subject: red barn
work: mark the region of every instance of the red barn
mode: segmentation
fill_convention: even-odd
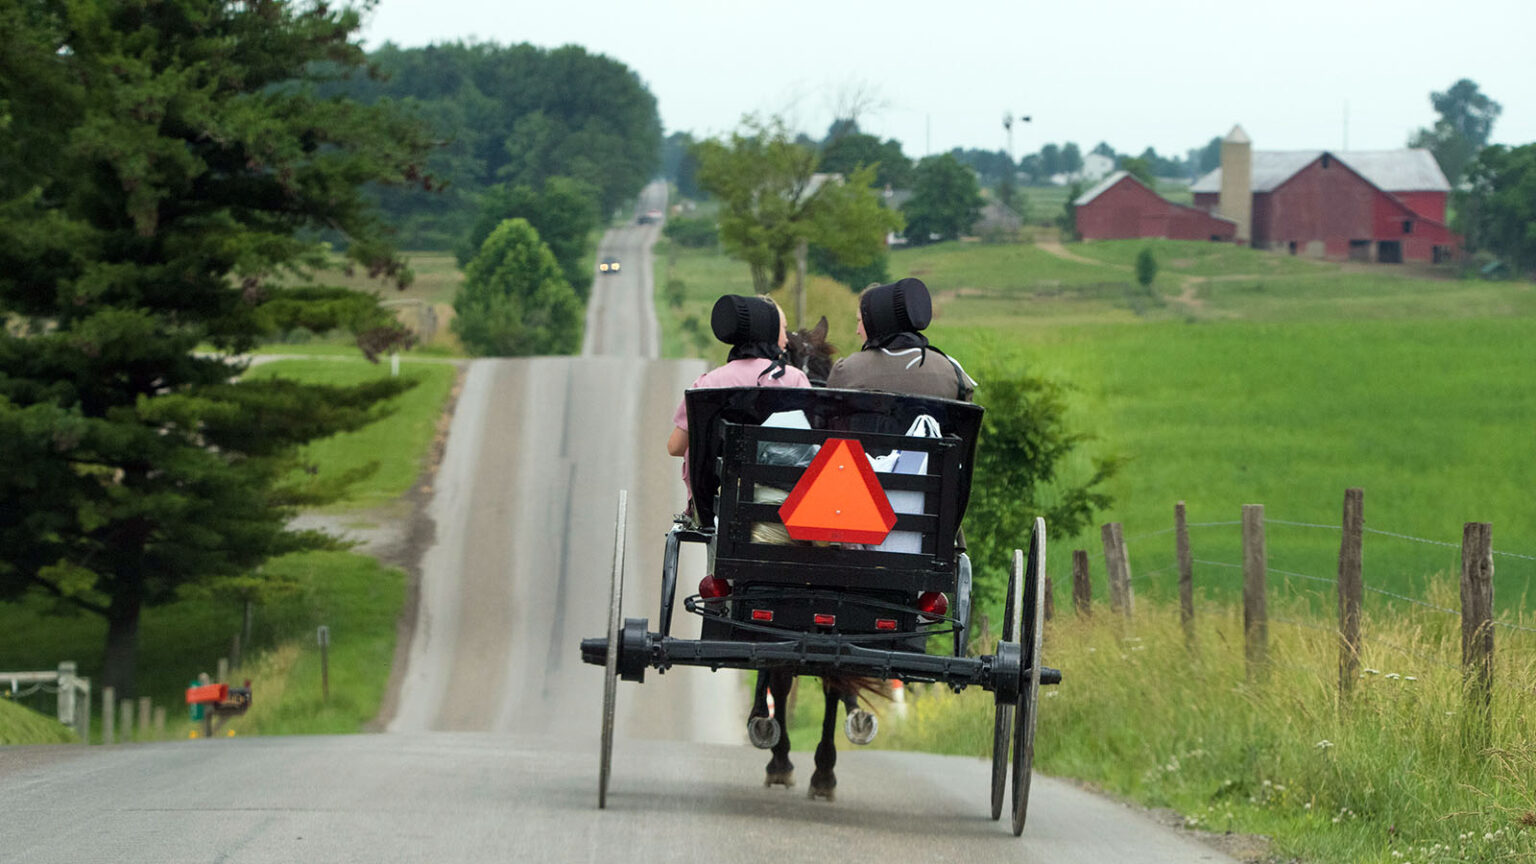
[[[1327,151],[1253,151],[1250,156],[1251,224],[1250,246],[1316,257],[1399,263],[1403,261],[1439,262],[1454,257],[1461,240],[1444,224],[1449,185],[1429,151],[1420,148],[1390,151],[1335,152]],[[1222,169],[1218,168],[1192,185],[1196,207],[1209,212],[1221,211]]]
[[[1073,201],[1077,232],[1084,240],[1123,239],[1150,237],[1189,240],[1233,241],[1237,224],[1232,220],[1213,215],[1204,210],[1167,201],[1128,172],[1120,171],[1112,174]]]

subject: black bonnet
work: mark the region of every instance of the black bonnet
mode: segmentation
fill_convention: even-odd
[[[867,339],[875,340],[897,333],[922,331],[932,320],[932,306],[929,291],[921,280],[911,277],[870,289],[860,298],[860,313]]]
[[[777,345],[780,328],[779,312],[776,306],[764,297],[746,297],[735,295],[724,295],[717,300],[712,310],[711,324],[714,335],[719,341],[731,345],[766,343]]]

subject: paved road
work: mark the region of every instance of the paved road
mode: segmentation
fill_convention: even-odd
[[[0,753],[0,862],[332,862],[626,861],[709,862],[868,860],[1075,862],[1182,862],[1227,860],[1120,807],[1043,777],[1034,782],[1030,826],[1021,840],[987,818],[989,765],[981,760],[842,749],[836,805],[804,798],[811,754],[797,754],[802,785],[791,791],[761,787],[765,754],[743,745],[744,684],[735,674],[683,669],[621,686],[610,809],[595,809],[601,670],[579,663],[579,638],[604,633],[617,490],[630,490],[625,614],[655,619],[663,534],[683,502],[677,462],[663,452],[680,391],[704,368],[696,361],[657,361],[648,248],[658,227],[631,225],[608,232],[600,251],[624,262],[619,275],[596,278],[583,357],[477,361],[470,366],[429,510],[436,539],[422,561],[422,601],[398,704],[385,735],[246,739]],[[703,572],[697,555],[684,558],[679,588],[689,592]],[[660,207],[660,189],[652,186],[640,208]]]

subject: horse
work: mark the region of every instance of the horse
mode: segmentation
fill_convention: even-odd
[[[824,386],[832,367],[832,356],[838,352],[836,346],[827,342],[828,324],[827,318],[823,315],[813,328],[788,332],[786,352],[790,364],[805,372],[813,386]]]
[[[821,739],[814,756],[815,770],[811,779],[808,794],[810,799],[835,800],[835,733],[838,704],[842,704],[847,710],[846,734],[854,744],[869,744],[876,735],[878,724],[874,714],[860,707],[861,700],[868,705],[874,696],[890,697],[889,683],[882,680],[847,676],[823,676],[821,680],[825,704]],[[749,740],[760,749],[770,749],[772,754],[766,769],[764,787],[782,786],[788,788],[794,785],[794,769],[789,757],[788,710],[790,693],[794,677],[787,668],[759,671],[748,723]],[[788,363],[804,371],[814,386],[825,386],[837,348],[827,341],[828,321],[823,315],[814,327],[788,332]]]

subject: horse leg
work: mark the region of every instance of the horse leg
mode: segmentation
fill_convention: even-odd
[[[825,705],[821,740],[815,752],[815,770],[810,782],[809,797],[813,799],[824,798],[830,802],[834,800],[834,791],[837,784],[834,771],[836,762],[835,735],[838,703],[842,701],[840,684],[832,680],[824,679]]]
[[[770,715],[767,699],[770,673],[766,671],[759,671],[756,684],[754,698],[747,725],[750,742],[759,749],[769,749],[776,744],[781,734],[780,723]]]
[[[768,673],[768,687],[772,693],[774,701],[774,718],[778,723],[780,734],[772,746],[772,756],[766,770],[765,786],[781,785],[787,788],[793,786],[793,765],[789,759],[790,742],[787,728],[789,695],[794,678],[788,670],[776,669]]]

